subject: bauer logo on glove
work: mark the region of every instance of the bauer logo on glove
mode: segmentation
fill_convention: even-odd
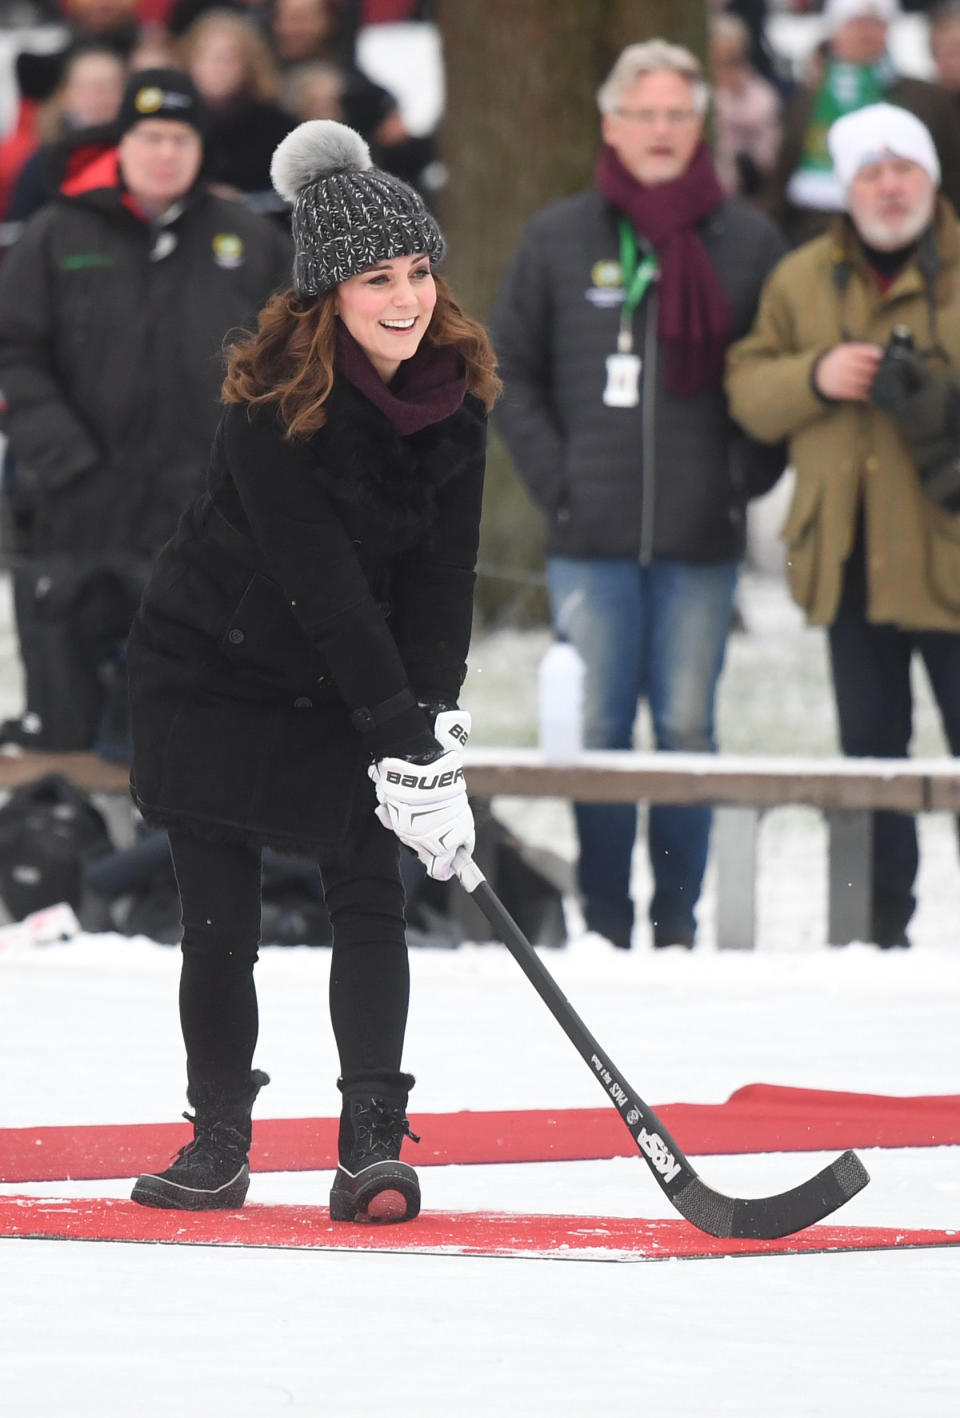
[[[469,724],[466,725],[460,722],[450,723],[445,732],[463,747],[467,743],[469,735]],[[439,715],[438,719],[449,717],[446,715]],[[463,715],[464,719],[470,716]]]
[[[438,775],[420,777],[412,773],[401,773],[394,770],[387,770],[384,775],[389,784],[426,791],[448,787],[456,782],[464,779],[463,766],[448,770]]]
[[[476,841],[472,812],[468,801],[460,748],[468,740],[471,720],[466,711],[452,710],[436,715],[434,734],[444,753],[432,763],[419,768],[400,758],[383,758],[370,767],[370,776],[375,786],[378,803],[376,814],[382,825],[392,830],[404,845],[413,850],[435,880],[448,880],[454,873],[454,857],[461,847],[471,855]]]

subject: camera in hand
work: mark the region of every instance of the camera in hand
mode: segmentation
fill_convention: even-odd
[[[917,354],[912,330],[904,324],[896,324],[893,329],[870,390],[870,400],[875,406],[888,411],[896,409],[905,399],[919,389],[922,378],[922,368]]]
[[[902,324],[895,324],[892,330],[886,353],[893,357],[906,353],[914,353],[916,349],[912,330],[909,326]]]

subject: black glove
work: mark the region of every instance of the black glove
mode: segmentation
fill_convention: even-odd
[[[932,369],[916,352],[887,348],[870,390],[870,401],[893,418],[914,461],[925,493],[951,513],[960,510],[960,388],[949,374]]]
[[[886,349],[871,386],[869,394],[870,402],[884,411],[894,413],[911,397],[920,392],[924,385],[932,383],[934,376],[917,353],[890,345]]]

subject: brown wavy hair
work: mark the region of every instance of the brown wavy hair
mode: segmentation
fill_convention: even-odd
[[[326,423],[325,404],[333,386],[337,320],[335,288],[311,298],[302,298],[290,287],[272,296],[260,312],[257,330],[238,339],[227,347],[227,371],[221,394],[225,402],[253,405],[277,404],[287,438],[307,438]],[[465,362],[467,390],[480,398],[489,411],[501,391],[494,351],[484,328],[462,311],[444,278],[436,276],[437,302],[424,340],[435,347],[453,347]]]

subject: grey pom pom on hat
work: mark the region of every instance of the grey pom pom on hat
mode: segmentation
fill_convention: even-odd
[[[395,176],[373,166],[367,143],[354,130],[333,120],[311,120],[301,124],[283,139],[274,152],[270,173],[276,191],[293,205],[292,229],[295,248],[294,286],[299,295],[313,297],[379,262],[398,256],[425,252],[435,264],[442,259],[446,247],[439,227],[417,192]]]

